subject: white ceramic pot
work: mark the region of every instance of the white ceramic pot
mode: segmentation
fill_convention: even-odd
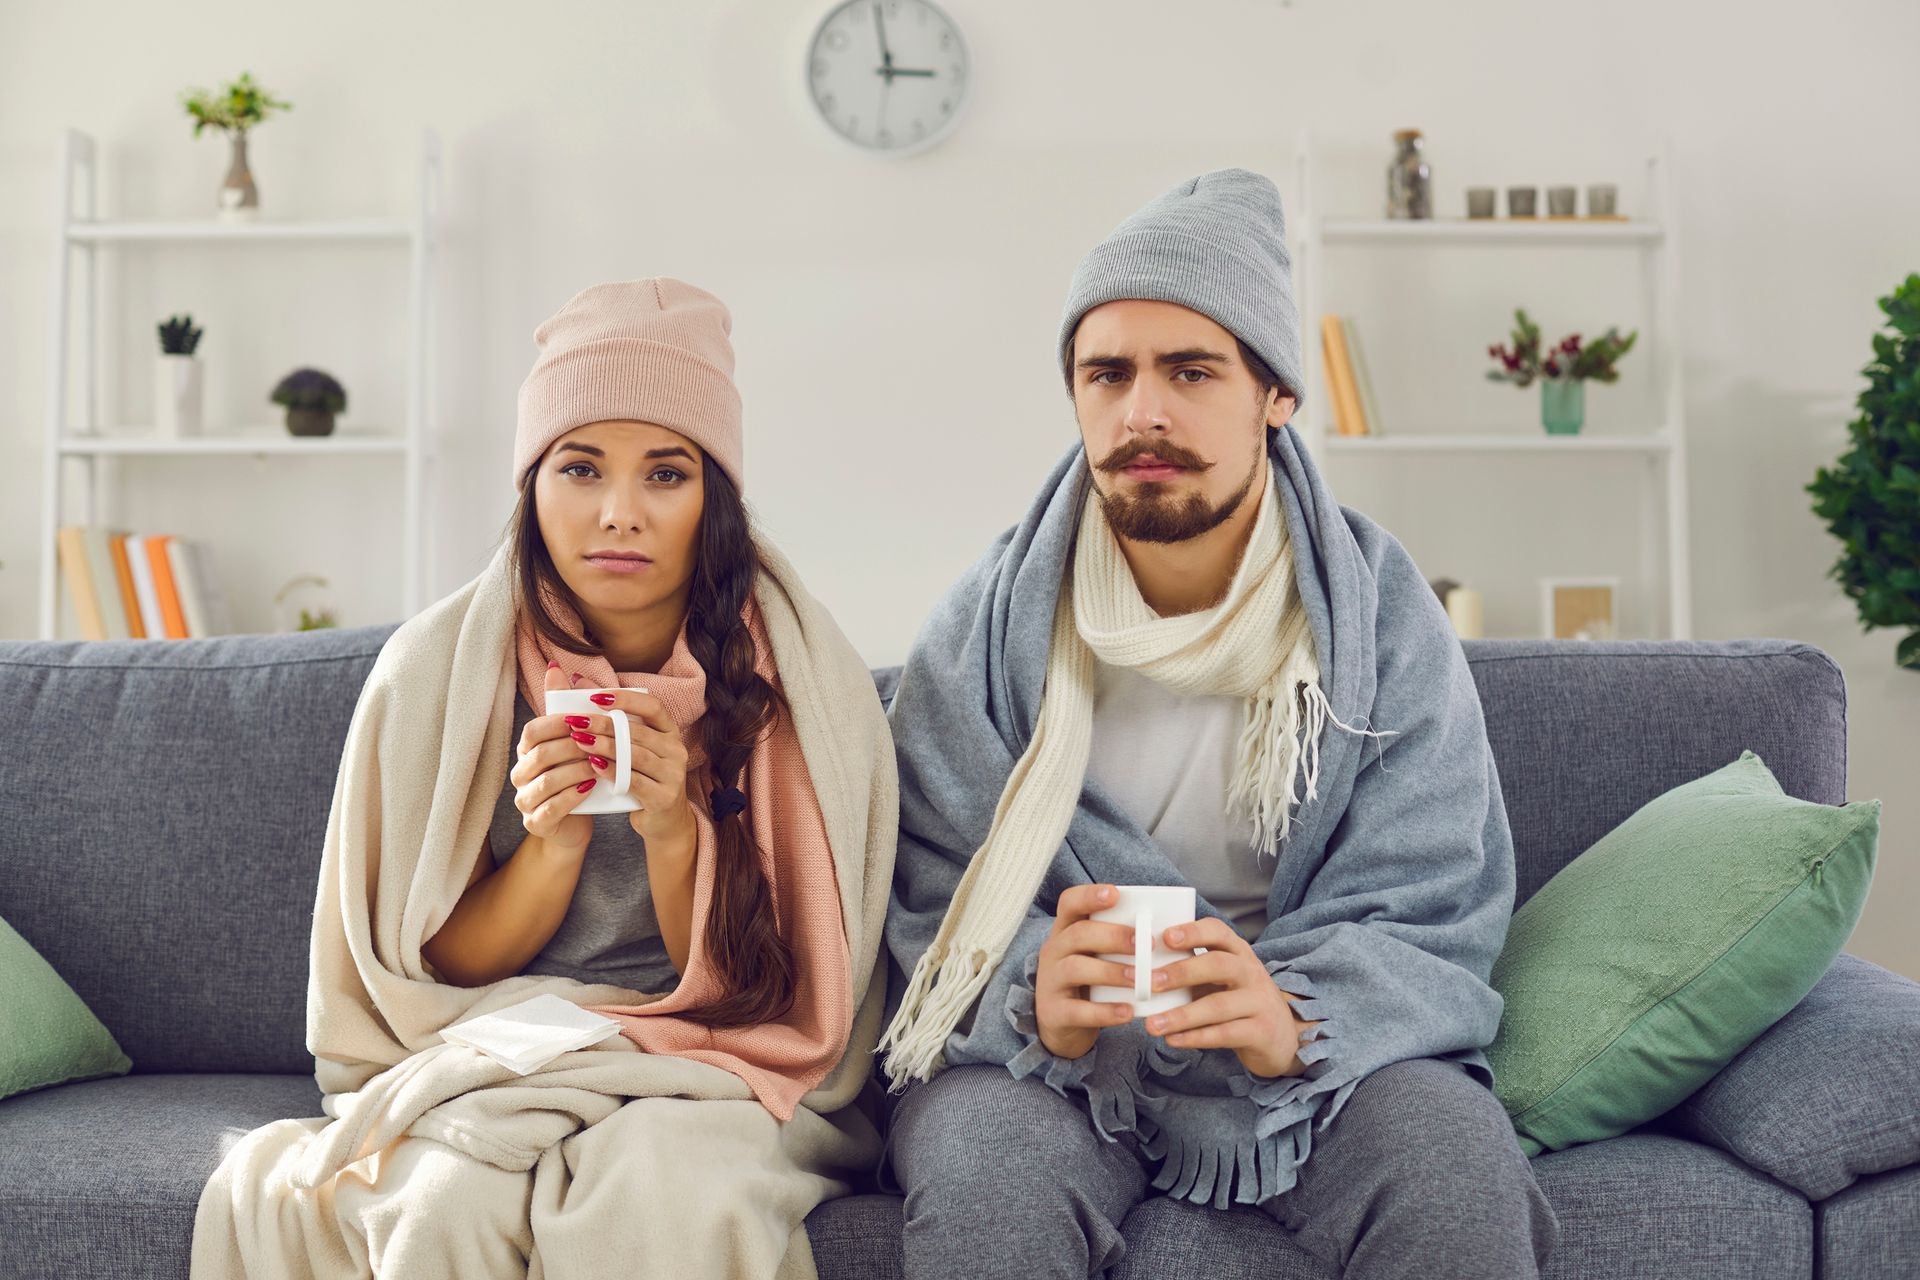
[[[203,363],[197,355],[162,353],[158,358],[155,373],[155,434],[161,438],[176,439],[200,434],[202,430],[203,380]]]

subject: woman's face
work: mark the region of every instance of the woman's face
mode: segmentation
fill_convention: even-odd
[[[622,615],[646,614],[669,604],[684,608],[697,554],[698,533],[704,504],[704,452],[689,439],[665,427],[631,420],[610,420],[579,426],[553,442],[537,465],[533,487],[540,535],[558,572],[582,603],[586,622],[603,644],[620,626]],[[597,557],[600,552],[635,558]]]

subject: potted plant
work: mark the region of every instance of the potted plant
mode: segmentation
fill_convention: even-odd
[[[1542,358],[1539,328],[1522,309],[1516,309],[1511,349],[1501,343],[1488,347],[1489,354],[1502,367],[1486,372],[1489,380],[1510,382],[1522,389],[1538,378],[1542,385],[1542,424],[1549,434],[1577,434],[1584,421],[1584,382],[1589,379],[1612,384],[1619,378],[1616,363],[1635,344],[1637,329],[1623,338],[1614,327],[1590,344],[1583,345],[1580,334],[1569,335]]]
[[[1813,509],[1844,544],[1844,552],[1828,572],[1855,601],[1863,628],[1894,627],[1909,629],[1894,651],[1898,666],[1920,671],[1920,273],[1913,273],[1878,303],[1890,326],[1890,332],[1876,332],[1872,337],[1873,359],[1862,369],[1869,383],[1856,399],[1858,412],[1848,428],[1852,446],[1832,468],[1821,467],[1805,489],[1816,497]]]
[[[301,574],[288,581],[274,596],[273,601],[279,631],[295,632],[338,627],[338,616],[325,596],[330,583],[325,578],[315,574]]]
[[[311,368],[299,368],[285,375],[271,393],[270,402],[287,407],[286,426],[293,436],[329,436],[334,428],[334,416],[345,410],[347,402],[346,392],[339,382],[323,371]]]
[[[215,95],[201,88],[182,92],[181,103],[194,120],[194,137],[210,126],[227,131],[232,145],[230,166],[218,195],[218,217],[224,221],[250,221],[257,217],[259,203],[256,185],[247,164],[247,130],[264,120],[275,110],[290,109],[291,104],[277,99],[255,83],[249,73],[244,72]]]
[[[203,329],[193,326],[189,314],[172,316],[157,325],[161,350],[155,370],[155,434],[161,438],[175,439],[200,432],[202,428],[203,364],[195,353]]]

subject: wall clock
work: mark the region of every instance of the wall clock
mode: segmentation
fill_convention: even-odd
[[[968,96],[971,69],[966,46],[957,25],[929,0],[847,0],[830,10],[817,26],[807,52],[806,78],[809,96],[822,120],[840,137],[874,154],[905,155],[930,147],[949,135]]]

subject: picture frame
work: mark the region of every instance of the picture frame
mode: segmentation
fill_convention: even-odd
[[[1616,575],[1566,577],[1552,576],[1539,578],[1542,636],[1547,639],[1608,640],[1619,638],[1617,603],[1620,597],[1620,578]]]

